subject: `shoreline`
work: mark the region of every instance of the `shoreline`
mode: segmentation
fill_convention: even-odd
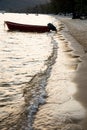
[[[84,77],[82,78],[83,73],[85,73],[85,71],[84,67],[86,68],[86,63],[84,63],[86,58],[85,57],[85,52],[84,47],[80,45],[77,41],[77,38],[75,41],[75,37],[72,36],[70,31],[73,31],[68,27],[66,27],[67,24],[59,18],[58,23],[60,30],[57,34],[58,44],[58,52],[56,61],[52,69],[50,78],[48,79],[48,83],[46,87],[46,91],[48,95],[47,99],[46,100],[46,104],[45,104],[41,106],[40,107],[35,117],[33,128],[36,130],[56,130],[54,129],[63,130],[72,130],[72,129],[76,130],[80,130],[87,129],[86,123],[87,124],[86,120],[87,116],[86,111],[86,99],[84,102],[84,91],[81,91],[84,89],[80,86],[84,84],[85,89],[87,85],[82,82],[82,79],[84,82]],[[87,82],[85,77],[85,83]],[[85,93],[85,99],[86,97],[86,91]],[[80,85],[81,81],[83,84]],[[86,74],[84,75],[86,78]],[[81,74],[81,75],[78,74],[82,73]]]
[[[74,96],[75,99],[80,102],[86,111],[87,111],[87,93],[86,95],[87,89],[87,77],[86,79],[87,75],[87,71],[86,73],[87,69],[87,20],[76,20],[77,24],[78,22],[78,28],[77,26],[75,34],[74,31],[73,32],[71,27],[70,29],[72,33],[72,34],[80,44],[81,45],[82,45],[84,53],[84,54],[80,56],[81,63],[79,65],[75,76],[73,80],[77,85],[78,92],[77,90],[77,92]],[[85,130],[87,129],[87,112],[85,113],[85,117],[83,121],[82,120],[82,125],[84,129]],[[69,25],[67,21],[65,21],[65,24],[68,26]],[[77,30],[78,32],[76,36],[76,34]],[[73,24],[74,20],[73,22],[70,24]],[[80,21],[80,26],[79,24]]]

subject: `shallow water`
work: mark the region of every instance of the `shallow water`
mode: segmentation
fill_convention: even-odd
[[[0,66],[0,130],[12,130],[14,129],[19,130],[32,129],[32,124],[33,120],[32,115],[34,115],[36,111],[37,108],[38,110],[38,104],[42,104],[46,101],[42,98],[46,96],[44,89],[45,85],[46,85],[46,81],[48,77],[45,75],[49,75],[50,70],[49,69],[47,73],[47,68],[53,52],[53,48],[55,41],[55,34],[51,32],[52,33],[32,33],[26,32],[28,33],[20,32],[10,32],[6,31],[8,30],[6,26],[4,28],[4,20],[8,21],[9,20],[15,22],[30,24],[41,24],[45,25],[51,22],[55,24],[56,24],[56,22],[55,18],[50,15],[42,15],[28,14],[30,15],[22,14],[14,14],[7,13],[3,14],[0,14]],[[21,124],[21,129],[20,126],[20,122]]]

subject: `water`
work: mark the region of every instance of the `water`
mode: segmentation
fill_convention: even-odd
[[[36,113],[37,109],[38,111],[39,104],[44,104],[46,95],[45,88],[47,82],[47,78],[49,77],[51,69],[51,66],[54,62],[56,57],[55,56],[55,38],[56,34],[52,32],[50,33],[32,33],[26,32],[28,33],[20,32],[9,32],[8,33],[6,25],[4,28],[4,23],[5,19],[6,21],[10,20],[10,21],[28,24],[32,24],[45,25],[49,23],[50,22],[54,22],[52,23],[57,24],[55,19],[56,18],[50,15],[42,15],[28,14],[30,15],[22,14],[17,14],[6,13],[4,14],[0,13],[0,65],[0,130],[30,130],[32,129],[33,118]]]

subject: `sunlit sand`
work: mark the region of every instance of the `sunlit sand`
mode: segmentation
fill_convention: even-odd
[[[35,118],[34,127],[35,129],[52,130],[56,129],[59,130],[80,130],[87,129],[87,113],[86,115],[87,107],[87,71],[87,60],[86,62],[87,57],[85,56],[87,56],[85,52],[86,48],[85,49],[83,48],[87,46],[87,36],[86,38],[87,33],[83,36],[84,35],[80,35],[86,30],[87,30],[87,21],[83,21],[77,20],[79,21],[74,21],[70,18],[59,18],[59,24],[60,28],[58,34],[58,52],[56,62],[53,67],[50,78],[49,77],[48,84],[46,90],[48,95],[47,102],[45,105],[40,107]],[[68,30],[67,28],[65,25],[68,25]],[[62,20],[62,25],[61,23]]]

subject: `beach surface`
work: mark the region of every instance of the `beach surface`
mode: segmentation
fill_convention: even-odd
[[[46,102],[45,104],[40,106],[35,118],[33,126],[35,130],[87,130],[87,20],[76,20],[66,17],[58,17],[58,23],[59,29],[56,37],[58,41],[57,47],[54,49],[57,49],[57,57],[55,62],[53,66],[52,67],[51,74],[48,80],[46,88],[47,95]]]

